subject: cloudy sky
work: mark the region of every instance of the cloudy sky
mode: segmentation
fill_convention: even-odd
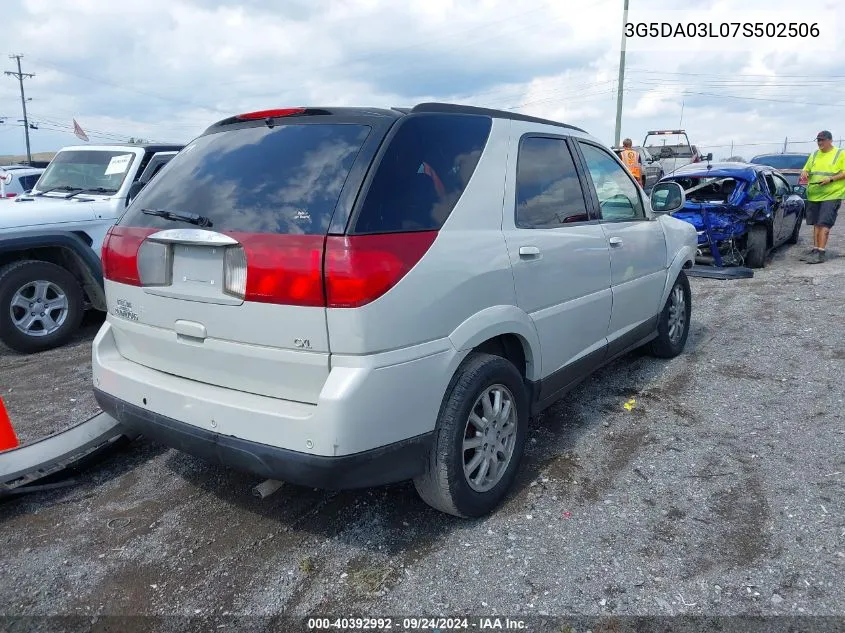
[[[10,54],[23,53],[23,70],[36,76],[25,80],[29,114],[39,129],[30,131],[33,153],[81,142],[71,133],[74,116],[93,142],[124,141],[133,136],[159,141],[187,142],[214,121],[239,112],[281,106],[312,105],[406,106],[432,99],[519,111],[580,125],[607,144],[613,143],[623,0],[523,0],[522,6],[506,0],[276,0],[147,0],[137,3],[108,0],[3,0],[0,70],[16,70]],[[684,127],[695,144],[719,158],[734,153],[745,157],[782,149],[784,137],[803,143],[790,145],[790,150],[809,150],[816,132],[824,127],[845,138],[845,23],[835,2],[797,3],[792,0],[696,2],[694,11],[680,12],[676,0],[630,0],[630,21],[712,21],[715,26],[732,21],[817,23],[820,36],[803,40],[756,37],[734,40],[674,38],[628,39],[622,134],[640,142],[648,129]],[[0,74],[0,156],[25,151],[18,80]]]

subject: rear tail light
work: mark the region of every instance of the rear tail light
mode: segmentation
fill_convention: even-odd
[[[141,276],[139,270],[139,251],[146,238],[158,230],[151,228],[141,228],[118,226],[112,225],[107,233],[103,246],[101,256],[104,278],[119,283],[137,286],[141,286]]]
[[[324,306],[322,271],[323,248],[325,237],[320,235],[248,234],[233,233],[229,234],[242,245],[246,263],[243,298],[247,301],[304,306]],[[232,290],[236,289],[235,284],[238,254],[227,254],[231,260]]]
[[[333,236],[327,237],[325,272],[327,306],[334,308],[349,308],[358,307],[378,299],[399,282],[419,261],[431,246],[437,235],[436,231],[338,237]]]
[[[245,249],[241,246],[235,246],[226,249],[224,257],[224,292],[230,295],[242,299],[246,297],[247,266]]]
[[[167,286],[171,284],[172,264],[172,249],[170,245],[156,242],[144,241],[139,248],[137,258],[137,267],[141,286]]]
[[[246,301],[287,305],[341,308],[360,307],[381,297],[397,284],[420,260],[434,242],[438,231],[352,236],[293,235],[229,233],[240,245],[225,248],[223,259],[223,293]],[[158,229],[112,226],[107,234],[102,253],[104,277],[112,281],[137,286],[165,286],[171,283],[173,250],[170,245],[144,240]]]
[[[9,199],[14,198],[18,195],[15,193],[6,193],[4,197]]]

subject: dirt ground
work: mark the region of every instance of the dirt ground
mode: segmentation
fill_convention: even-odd
[[[756,614],[845,616],[845,453],[845,330],[841,326],[845,289],[845,258],[838,257],[816,267],[796,259],[806,245],[806,229],[799,246],[780,249],[767,267],[750,280],[720,281],[693,278],[693,323],[686,353],[669,362],[635,353],[603,369],[534,423],[518,483],[503,508],[483,520],[462,521],[427,508],[408,484],[338,493],[287,486],[263,501],[249,494],[258,481],[140,439],[75,476],[74,486],[17,497],[0,505],[0,602],[6,615],[268,615],[341,614],[418,616],[436,614],[721,615]],[[77,408],[81,416],[90,410],[86,394],[69,386],[87,387],[87,350],[90,337],[49,357],[50,363],[0,356],[2,384],[15,380],[8,404],[15,417]],[[20,395],[28,379],[42,378],[51,367],[49,388]],[[830,243],[844,251],[842,230],[836,230]]]
[[[92,380],[90,359],[91,343],[104,318],[101,313],[92,312],[87,315],[79,332],[67,346],[32,355],[19,354],[0,345],[0,393],[21,446],[69,428],[99,412],[91,388]]]

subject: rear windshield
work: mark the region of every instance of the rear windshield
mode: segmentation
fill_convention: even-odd
[[[765,155],[756,157],[751,160],[752,163],[770,166],[776,169],[802,169],[807,161],[808,155],[791,156],[787,155],[776,155]]]
[[[402,120],[379,164],[356,220],[353,234],[408,231],[437,230],[443,225],[463,193],[479,161],[491,130],[492,120],[487,116],[439,113],[408,116]]]
[[[289,234],[321,234],[326,232],[342,189],[357,155],[371,130],[369,126],[357,124],[321,123],[284,125],[271,128],[264,125],[230,130],[203,136],[195,140],[174,157],[149,185],[140,192],[121,221],[121,225],[158,228],[188,227],[185,223],[143,213],[144,209],[198,214],[212,220],[211,228],[216,231]]]
[[[663,158],[690,158],[694,155],[691,146],[684,144],[679,144],[675,145],[667,144],[665,145],[662,144],[658,145],[649,145],[645,147],[651,155]]]

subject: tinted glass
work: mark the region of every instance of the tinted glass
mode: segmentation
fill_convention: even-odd
[[[776,187],[775,182],[772,176],[768,174],[764,175],[764,180],[767,186],[768,192],[773,198],[776,194]]]
[[[162,228],[185,227],[189,225],[142,213],[143,208],[200,214],[210,219],[214,230],[260,233],[319,234],[326,232],[343,186],[356,157],[370,130],[368,126],[349,124],[294,124],[269,128],[264,125],[219,132],[198,138],[174,157],[154,180],[139,193],[119,224]]]
[[[776,196],[788,196],[791,192],[791,187],[787,181],[782,177],[778,175],[773,175],[773,177],[776,189]],[[796,173],[796,181],[798,176]]]
[[[20,184],[24,192],[25,191],[29,191],[34,187],[38,180],[40,176],[39,174],[33,174],[19,177]]]
[[[585,200],[572,157],[565,141],[551,138],[528,137],[521,141],[518,158],[516,185],[516,226],[520,228],[554,228],[570,223],[588,220]]]
[[[802,169],[807,161],[808,155],[805,154],[796,156],[792,155],[772,154],[774,155],[763,155],[752,158],[750,162],[752,163],[770,166],[779,169]]]
[[[800,174],[783,174],[783,178],[792,186],[798,185],[799,183]]]
[[[463,193],[477,165],[487,141],[492,123],[489,117],[473,115],[428,114],[408,116],[398,123],[399,127],[381,160],[355,222],[353,233],[375,233],[440,229]]]
[[[84,189],[101,188],[111,191],[118,191],[136,158],[134,153],[117,150],[107,151],[91,150],[60,151],[53,159],[43,174],[39,186],[40,191],[56,188],[67,188]]]
[[[646,146],[647,151],[652,155],[664,158],[690,158],[694,155],[691,147],[686,144],[668,144],[652,145]]]
[[[581,143],[580,146],[588,167],[591,178],[600,206],[602,218],[606,220],[636,220],[645,218],[644,208],[639,195],[639,189],[622,165],[617,162],[606,152],[592,145]]]

